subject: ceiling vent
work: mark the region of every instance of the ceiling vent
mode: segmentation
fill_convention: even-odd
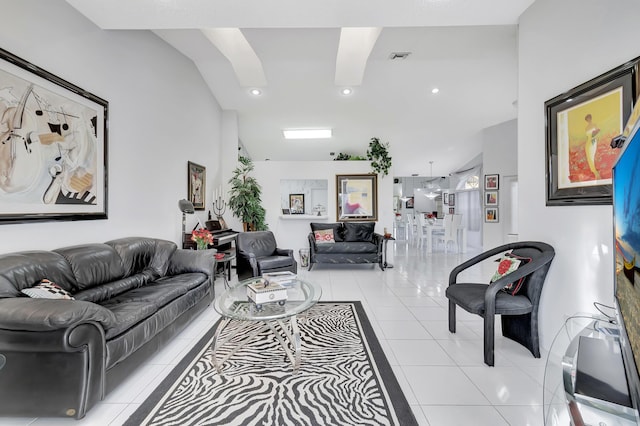
[[[389,55],[389,59],[392,60],[403,60],[407,58],[411,53],[412,52],[393,52]]]

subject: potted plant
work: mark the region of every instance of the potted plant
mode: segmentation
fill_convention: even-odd
[[[229,203],[229,207],[232,211],[243,223],[244,232],[268,230],[268,227],[265,222],[265,210],[261,205],[261,188],[256,179],[248,174],[255,168],[252,162],[248,157],[238,156],[238,165],[234,171],[232,177],[229,181],[231,185]]]
[[[378,138],[371,138],[367,152],[367,158],[371,161],[371,165],[374,172],[382,174],[382,178],[387,175],[392,164],[392,159],[388,152],[389,142],[381,143]]]

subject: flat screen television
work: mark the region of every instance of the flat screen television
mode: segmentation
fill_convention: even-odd
[[[615,261],[615,288],[616,314],[621,331],[621,343],[623,358],[631,400],[638,420],[640,405],[640,379],[639,375],[640,361],[640,205],[640,140],[639,121],[633,128],[613,169],[613,198]]]

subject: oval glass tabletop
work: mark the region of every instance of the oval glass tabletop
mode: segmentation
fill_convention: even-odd
[[[320,299],[322,292],[321,287],[313,283],[304,280],[296,279],[291,283],[285,285],[287,293],[287,300],[281,304],[277,302],[263,303],[258,306],[250,299],[247,293],[247,286],[256,282],[256,278],[250,278],[234,285],[225,290],[215,301],[214,307],[217,312],[227,318],[250,321],[266,321],[287,318],[305,311],[315,304]]]

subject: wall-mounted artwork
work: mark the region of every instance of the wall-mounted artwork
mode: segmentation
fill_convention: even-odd
[[[498,204],[498,191],[486,191],[485,194],[485,205],[488,206],[497,206]]]
[[[188,169],[187,184],[189,201],[191,201],[195,210],[205,210],[206,178],[206,168],[198,164],[188,161]]]
[[[489,208],[485,208],[485,222],[490,223],[499,221],[498,214],[498,208],[496,207],[493,207]]]
[[[412,197],[408,197],[408,198],[405,204],[405,208],[409,209],[413,209],[414,207],[415,199],[412,195]]]
[[[377,221],[377,174],[364,174],[362,175],[336,175],[337,211],[337,221]]]
[[[107,219],[107,124],[108,102],[0,48],[0,223],[37,221]]]
[[[547,179],[546,196],[546,206],[612,204],[612,167],[620,151],[612,146],[612,139],[623,133],[625,123],[631,115],[631,108],[638,98],[640,87],[638,83],[640,58],[633,60],[545,102],[546,127],[546,175]]]
[[[290,214],[305,214],[305,198],[304,194],[289,194]]]

